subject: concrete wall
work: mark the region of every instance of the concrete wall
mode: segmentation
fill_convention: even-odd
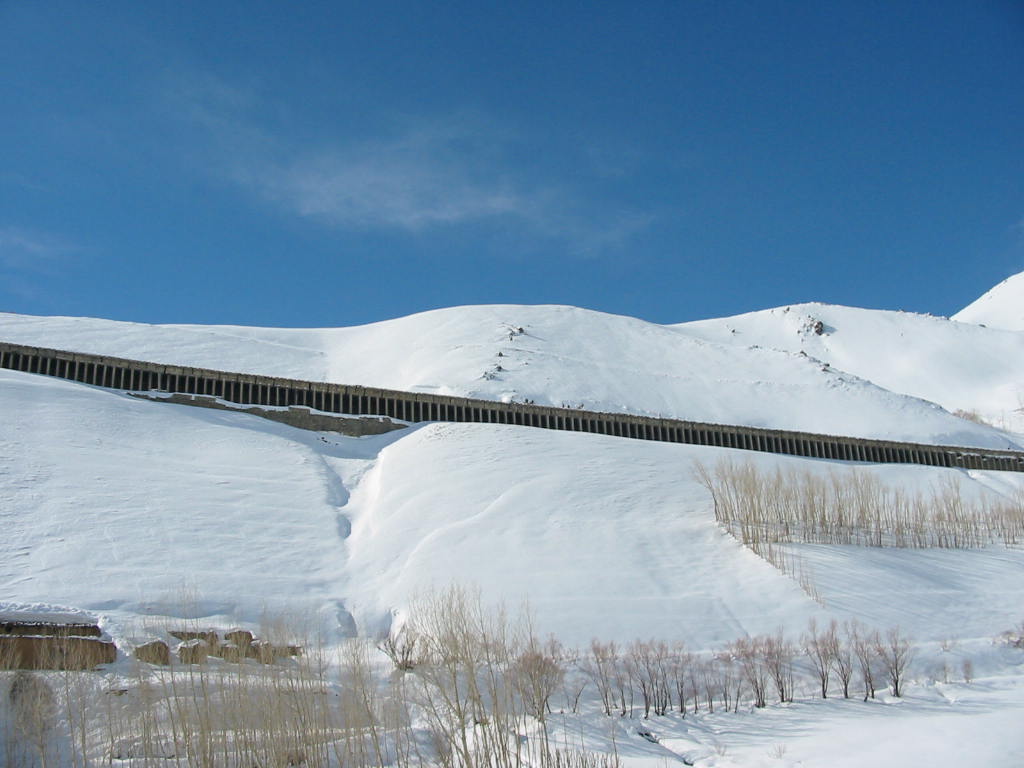
[[[1024,472],[1024,452],[892,442],[617,414],[491,401],[279,378],[158,364],[0,342],[0,367],[52,376],[93,385],[136,392],[156,391],[207,396],[239,404],[267,406],[303,406],[327,413],[384,417],[408,422],[441,421],[514,424],[540,428],[597,433],[628,438],[714,446],[808,457],[872,463],[900,463]]]
[[[357,437],[380,434],[399,429],[407,428],[405,424],[395,422],[385,417],[357,417],[318,413],[305,406],[292,405],[285,408],[265,406],[230,405],[212,395],[168,394],[155,394],[151,392],[128,392],[131,396],[158,402],[167,402],[255,415],[305,430],[334,432]]]

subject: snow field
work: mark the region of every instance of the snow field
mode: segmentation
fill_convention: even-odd
[[[1024,444],[1024,439],[955,416],[921,397],[930,393],[902,385],[916,381],[895,380],[893,391],[834,360],[832,368],[793,349],[758,344],[755,333],[747,340],[700,338],[710,334],[696,326],[661,326],[634,319],[570,307],[496,305],[443,309],[359,327],[328,329],[274,329],[215,326],[156,326],[80,318],[45,318],[0,314],[0,340],[182,365],[496,400],[529,399],[543,405],[582,405],[591,410],[667,416],[700,421],[928,443],[1004,448]],[[974,327],[972,336],[960,340],[963,353],[943,370],[926,373],[965,391],[951,399],[980,408],[988,407],[965,382],[961,369],[989,372],[994,387],[1007,386],[998,403],[1013,397],[1021,371],[1010,354],[995,373],[987,363],[987,350],[1007,343],[1007,333]],[[946,321],[913,343],[941,349],[950,339],[949,328],[960,325]],[[874,357],[884,346],[884,334],[859,352]],[[898,367],[908,351],[896,350],[885,366]],[[904,315],[907,324],[915,326],[917,316]]]
[[[1024,604],[1023,555],[1019,550],[909,551],[798,547],[823,595],[825,609],[807,598],[800,587],[716,527],[707,491],[692,477],[692,463],[730,455],[769,469],[780,464],[828,473],[830,462],[495,425],[434,424],[375,438],[355,439],[298,430],[249,415],[149,402],[68,382],[0,371],[0,406],[5,416],[0,448],[8,476],[0,489],[6,534],[0,543],[0,602],[62,605],[99,614],[116,637],[142,615],[180,614],[182,593],[198,598],[190,611],[257,624],[264,610],[300,604],[326,620],[334,635],[381,632],[421,591],[454,583],[474,583],[490,601],[529,602],[541,630],[571,644],[654,636],[706,649],[741,636],[804,626],[809,617],[830,614],[890,626],[894,617],[921,640],[948,635],[991,636],[1016,623],[1012,607]],[[926,488],[951,470],[890,465],[876,470],[886,483]],[[1009,473],[961,474],[965,494],[989,492],[988,486],[1016,487],[1023,479]],[[965,606],[946,625],[945,617],[953,605]]]
[[[659,768],[684,762],[705,766],[1016,766],[1024,762],[1024,653],[992,639],[1024,620],[1024,550],[997,546],[973,550],[919,550],[787,544],[821,601],[716,527],[708,494],[691,473],[696,461],[711,466],[722,457],[828,476],[838,463],[494,425],[430,424],[370,439],[304,432],[249,415],[137,400],[123,394],[16,372],[0,371],[0,615],[94,617],[124,650],[173,626],[259,628],[267,616],[297,617],[324,631],[325,651],[337,654],[354,633],[368,639],[408,621],[423,597],[454,584],[478,590],[486,604],[530,609],[537,634],[585,649],[593,638],[627,644],[638,637],[680,641],[705,658],[736,639],[781,631],[796,641],[809,623],[856,620],[881,630],[897,626],[916,643],[910,685],[903,699],[820,701],[804,682],[794,703],[687,717],[605,718],[591,689],[574,715],[557,693],[549,726],[555,743],[615,755],[629,768]],[[989,422],[1022,432],[1017,416],[1024,346],[1015,314],[1024,303],[1017,275],[954,319],[806,304],[720,320],[666,327],[569,307],[463,307],[354,328],[305,330],[146,325],[77,318],[36,318],[0,314],[0,340],[165,362],[404,389],[662,415],[728,423],[993,447],[1024,444],[1024,436],[954,417],[953,409],[975,410]],[[1011,498],[1024,487],[1022,475],[879,465],[861,469],[911,493],[956,477],[968,499],[983,493]],[[138,680],[127,658],[92,680],[98,688],[126,687],[126,713]],[[230,665],[214,659],[210,675],[231,678]],[[965,659],[974,666],[974,681],[962,681]],[[369,660],[383,680],[387,673],[380,658]]]

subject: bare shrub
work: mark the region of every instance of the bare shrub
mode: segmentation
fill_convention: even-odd
[[[567,748],[554,751],[552,764],[553,768],[620,768],[620,762],[617,752],[607,753],[596,753],[588,750]]]
[[[391,631],[381,637],[377,644],[377,648],[387,656],[397,670],[406,671],[412,670],[416,664],[419,640],[414,630],[404,625],[396,631]]]
[[[993,426],[985,420],[977,410],[973,409],[955,409],[952,415],[975,423],[987,426]]]

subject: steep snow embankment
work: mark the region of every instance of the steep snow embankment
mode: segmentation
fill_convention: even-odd
[[[172,363],[499,400],[529,399],[541,404],[578,405],[594,410],[668,416],[694,420],[888,439],[1000,448],[1013,447],[1008,436],[954,417],[932,404],[886,390],[865,379],[847,375],[793,352],[698,338],[697,333],[571,307],[548,306],[483,306],[446,309],[359,327],[315,330],[195,326],[156,326],[77,318],[42,318],[0,314],[0,340]]]
[[[812,303],[783,307],[719,319],[692,322],[675,326],[682,333],[711,342],[728,343],[744,347],[753,345],[803,354],[887,389],[937,403],[949,411],[975,411],[991,423],[1021,433],[1024,428],[1024,333],[970,325],[932,316]]]
[[[623,640],[639,636],[681,638],[700,648],[742,635],[798,626],[823,611],[794,582],[717,530],[706,491],[691,478],[692,462],[732,454],[771,467],[778,462],[828,472],[830,463],[493,425],[432,425],[383,437],[358,439],[304,432],[246,415],[141,401],[94,388],[18,373],[0,371],[1,452],[0,501],[6,535],[0,541],[0,602],[64,606],[98,613],[116,636],[152,614],[228,615],[227,621],[258,622],[264,609],[302,608],[325,617],[336,633],[379,630],[423,588],[456,582],[479,585],[486,599],[529,600],[541,629],[578,644],[594,636]],[[903,615],[924,638],[951,631],[987,636],[1008,625],[1008,607],[1024,602],[1023,553],[1010,550],[849,554],[824,548],[811,552],[828,609],[885,625]],[[926,486],[948,470],[888,466],[877,470],[890,482]],[[1024,483],[1024,478],[990,473],[978,476],[987,483]],[[970,606],[969,612],[949,614],[946,605]],[[877,585],[884,583],[888,598],[880,602]],[[968,482],[967,493],[981,492],[981,485]],[[180,605],[192,593],[195,606]]]
[[[0,537],[0,600],[22,603],[58,603],[112,616],[119,625],[131,616],[196,610],[203,614],[235,614],[257,622],[264,607],[274,611],[300,600],[313,610],[340,609],[339,574],[344,558],[342,505],[347,501],[347,490],[323,459],[333,451],[357,457],[377,442],[347,441],[341,449],[320,441],[318,436],[253,417],[143,401],[81,385],[0,370],[0,467],[0,508],[5,536]],[[197,606],[183,605],[195,594]]]

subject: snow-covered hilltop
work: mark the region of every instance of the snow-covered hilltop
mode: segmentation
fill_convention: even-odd
[[[499,400],[527,400],[550,405],[581,405],[591,410],[667,416],[700,421],[909,441],[1000,448],[1021,447],[1021,441],[988,425],[1021,430],[1015,415],[1024,374],[1024,334],[962,324],[925,316],[811,304],[671,327],[573,307],[493,305],[444,309],[357,327],[325,329],[275,329],[222,326],[148,325],[81,318],[55,318],[0,315],[0,340],[174,364]],[[953,411],[978,412],[988,426],[953,416]]]
[[[965,323],[982,324],[989,327],[1018,331],[1024,331],[1024,271],[1009,277],[990,290],[955,315],[951,319]]]
[[[949,411],[979,416],[992,425],[1024,432],[1024,419],[1020,410],[1024,404],[1024,333],[958,322],[935,316],[817,304],[803,304],[676,326],[682,331],[705,340],[747,348],[754,345],[808,356],[837,370],[845,371],[890,392],[912,396],[938,404]]]

